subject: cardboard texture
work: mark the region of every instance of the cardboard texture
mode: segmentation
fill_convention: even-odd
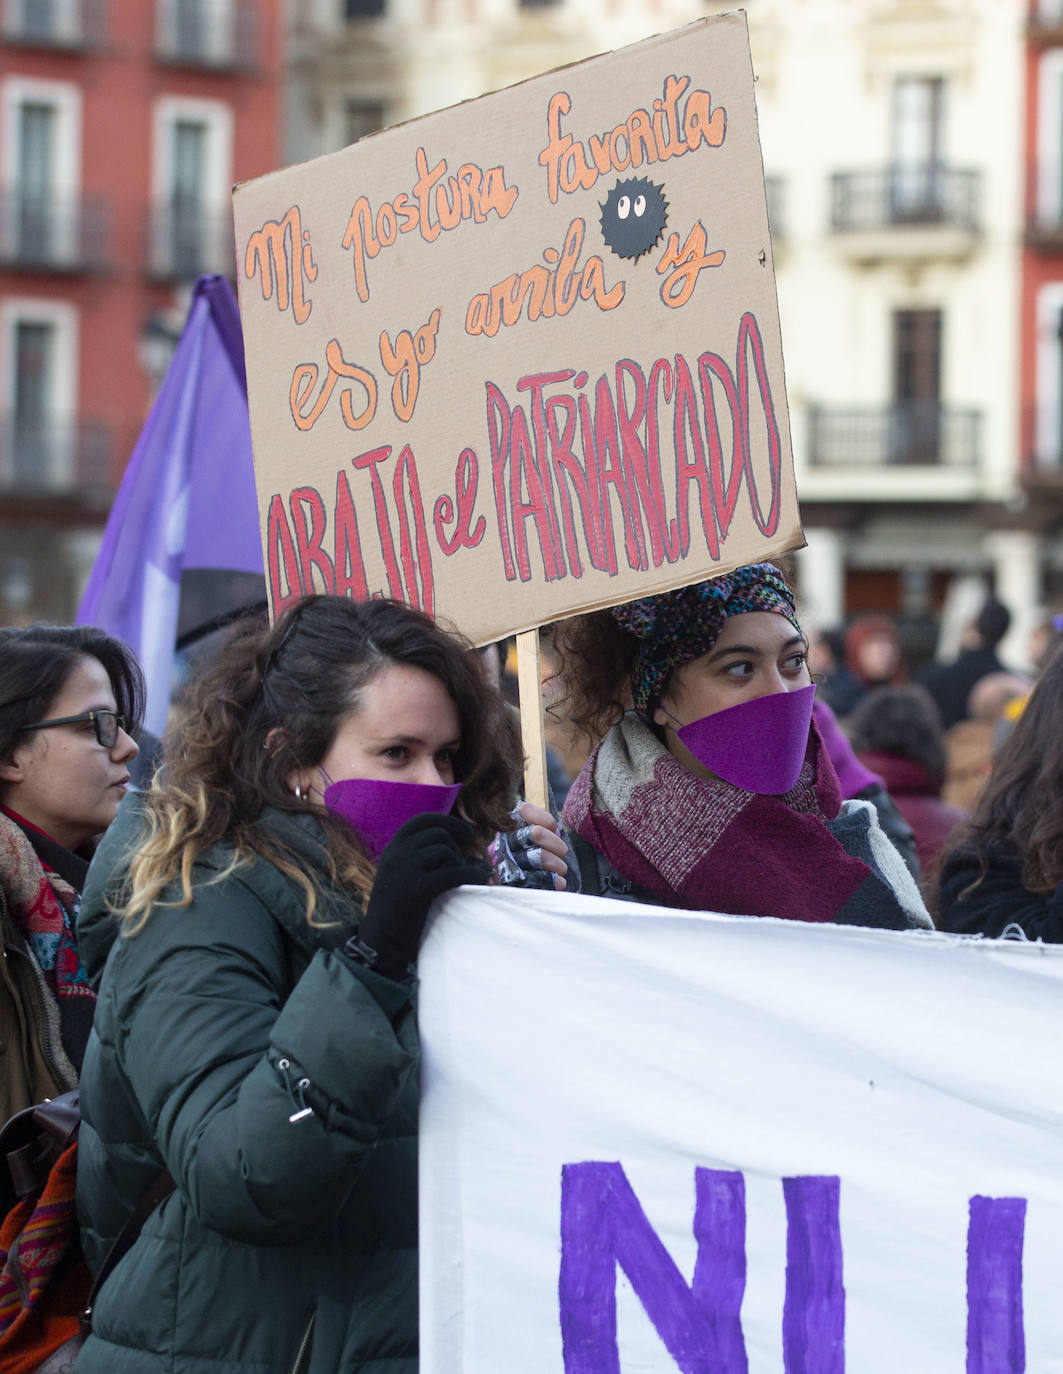
[[[235,192],[237,259],[259,503],[270,597],[274,614],[309,591],[399,596],[483,643],[572,614],[688,583],[802,544],[787,419],[782,355],[746,24],[740,12],[710,19],[378,134],[335,154],[240,185]]]

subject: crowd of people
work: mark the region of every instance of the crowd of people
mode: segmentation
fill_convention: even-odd
[[[318,1370],[410,1374],[417,1369],[416,957],[432,901],[459,884],[513,883],[740,916],[1063,942],[1063,650],[1048,651],[1035,682],[1008,672],[997,655],[1008,612],[993,600],[978,614],[958,659],[908,681],[899,634],[888,617],[862,617],[824,645],[830,661],[816,676],[792,591],[776,566],[756,563],[711,580],[562,622],[553,633],[554,703],[586,755],[557,815],[521,799],[519,728],[497,682],[498,661],[400,603],[311,596],[269,625],[261,615],[241,622],[188,688],[149,788],[128,788],[145,686],[130,650],[99,630],[39,626],[0,630],[0,1033],[4,1116],[80,1085],[77,1213],[89,1268],[98,1269],[146,1195],[161,1196],[96,1300],[78,1372]],[[965,760],[963,803],[947,796],[953,753]]]

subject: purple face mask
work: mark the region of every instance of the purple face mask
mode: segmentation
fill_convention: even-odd
[[[325,806],[348,823],[362,840],[373,858],[378,858],[388,843],[405,823],[415,816],[426,813],[449,814],[461,790],[461,784],[437,785],[374,779],[348,779],[328,784],[323,795]]]
[[[760,697],[723,710],[678,728],[677,735],[693,756],[713,773],[743,790],[759,794],[776,795],[789,791],[797,781],[808,745],[815,688],[811,685],[791,692],[781,692]]]

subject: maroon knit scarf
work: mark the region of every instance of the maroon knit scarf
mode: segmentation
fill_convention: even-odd
[[[778,797],[747,793],[719,779],[700,779],[675,760],[646,725],[629,712],[593,752],[569,792],[563,814],[565,823],[600,852],[622,876],[646,890],[662,905],[740,915],[771,916],[814,922],[830,922],[871,871],[860,861],[850,857],[826,827],[842,807],[838,780],[814,726],[799,780],[791,791]]]

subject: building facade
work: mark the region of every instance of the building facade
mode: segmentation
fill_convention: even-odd
[[[826,627],[869,608],[891,612],[908,628],[916,659],[933,652],[933,623],[961,581],[995,589],[1016,613],[1008,650],[1022,663],[1028,630],[1044,603],[1057,599],[1063,549],[1045,504],[1063,452],[1063,0],[747,0],[785,353],[795,459],[808,547],[799,558],[802,599],[811,622]],[[683,23],[724,6],[661,0],[292,0],[287,160],[312,158],[380,128]]]
[[[0,621],[72,618],[97,548],[107,510],[183,321],[191,281],[202,272],[233,272],[231,184],[275,168],[281,161],[282,102],[281,29],[277,0],[1,0],[0,13]]]

